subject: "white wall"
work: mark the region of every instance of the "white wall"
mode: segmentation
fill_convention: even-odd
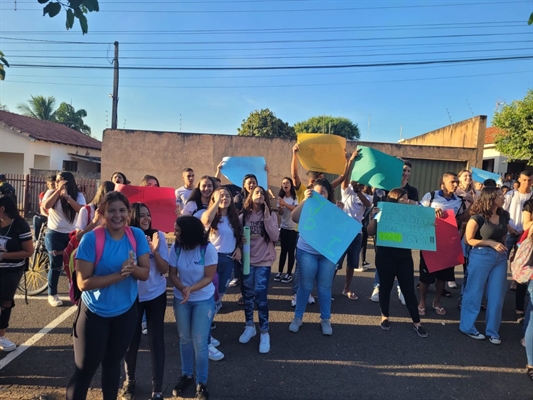
[[[71,161],[78,161],[78,165],[85,162],[71,157],[68,153],[77,153],[84,156],[88,151],[90,156],[101,157],[101,150],[90,149],[35,140],[19,135],[4,127],[0,127],[0,154],[5,153],[14,153],[21,154],[23,158],[23,163],[16,164],[17,171],[9,171],[5,170],[5,172],[30,174],[30,168],[43,169],[42,165],[46,164],[46,159],[49,160],[45,169],[58,170],[62,170],[64,160]],[[84,164],[84,172],[97,172],[98,165],[94,163],[92,168]],[[35,160],[39,160],[39,165],[35,165]]]
[[[0,152],[0,173],[14,173],[18,174],[23,170],[24,164],[24,154],[20,153],[16,153]]]
[[[494,159],[494,173],[505,174],[507,171],[507,162],[508,158],[504,155],[503,155],[494,148],[494,145],[486,145],[484,149],[483,155],[483,159],[486,160],[490,159]]]

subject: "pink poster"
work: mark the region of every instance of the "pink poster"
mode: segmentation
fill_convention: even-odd
[[[428,269],[431,273],[448,268],[463,264],[464,258],[461,242],[461,238],[453,212],[448,209],[444,218],[436,218],[436,251],[422,251],[422,253]]]
[[[131,203],[138,202],[144,203],[150,211],[152,219],[152,228],[165,232],[173,232],[174,228],[176,203],[175,191],[173,188],[161,187],[146,187],[116,184],[115,189],[125,194]]]

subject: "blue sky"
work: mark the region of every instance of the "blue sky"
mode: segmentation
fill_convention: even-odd
[[[297,0],[100,1],[100,12],[88,14],[89,34],[83,36],[76,21],[74,30],[66,31],[64,12],[52,19],[42,16],[42,6],[35,0],[16,0],[3,0],[0,4],[0,49],[12,65],[7,71],[6,81],[0,83],[0,102],[16,113],[16,105],[35,95],[54,95],[58,103],[65,101],[88,112],[86,120],[96,138],[101,139],[102,131],[111,124],[112,69],[79,69],[72,66],[93,66],[110,67],[114,41],[120,42],[119,128],[207,133],[235,134],[243,119],[256,109],[269,108],[290,125],[320,114],[348,117],[359,125],[362,140],[397,141],[403,126],[403,137],[412,137],[476,115],[488,115],[490,123],[496,104],[521,99],[533,85],[533,59],[420,65],[387,66],[382,64],[449,60],[453,61],[524,56],[533,58],[533,26],[526,25],[533,2],[502,0],[323,1]],[[145,67],[226,67],[335,66],[348,64],[373,66],[350,68],[271,70],[146,70]]]

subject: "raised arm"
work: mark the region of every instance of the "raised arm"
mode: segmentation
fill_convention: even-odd
[[[351,179],[351,173],[355,159],[358,155],[358,150],[355,150],[352,154],[349,159],[346,160],[345,167],[341,188],[345,191],[346,189],[350,183]]]
[[[221,199],[220,190],[216,190],[214,193],[214,200],[203,214],[201,217],[201,220],[204,225],[204,226],[209,227],[213,221],[219,207],[219,206]]]
[[[297,153],[299,150],[299,144],[297,143],[293,146],[292,151],[291,170],[291,174],[293,181],[294,184],[297,190],[300,186],[301,182],[298,172],[298,166],[299,168],[298,162]]]

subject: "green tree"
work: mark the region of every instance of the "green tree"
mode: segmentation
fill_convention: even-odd
[[[82,109],[75,110],[73,106],[67,103],[62,102],[54,114],[56,122],[62,124],[78,131],[89,136],[91,135],[91,128],[83,122],[83,118],[87,117],[87,113],[86,110]]]
[[[6,73],[5,71],[5,67],[9,67],[9,63],[7,61],[4,57],[4,55],[0,50],[0,80],[4,80],[5,78]]]
[[[514,101],[508,105],[504,105],[502,109],[494,114],[492,121],[492,125],[501,129],[504,133],[497,136],[495,140],[495,146],[498,151],[504,154],[512,160],[528,160],[528,165],[533,165],[533,90],[529,90],[524,99]]]
[[[360,138],[360,134],[358,126],[349,119],[348,118],[327,116],[323,115],[310,118],[308,120],[296,123],[294,126],[296,133],[329,133],[344,137],[350,140],[355,140]]]
[[[237,129],[239,136],[251,136],[277,138],[286,138],[295,139],[295,133],[294,128],[287,123],[277,117],[272,111],[267,108],[267,109],[256,110],[250,113],[247,119],[242,121],[241,127]]]
[[[55,104],[56,102],[55,97],[52,96],[46,97],[39,95],[37,96],[31,96],[31,99],[26,102],[28,103],[22,103],[17,106],[17,109],[24,115],[28,117],[36,118],[42,120],[51,121],[55,121]]]
[[[88,33],[88,22],[85,14],[92,11],[99,12],[99,5],[98,0],[37,0],[41,4],[47,4],[43,8],[43,16],[48,14],[51,19],[60,13],[63,8],[66,13],[66,29],[68,30],[73,27],[75,19],[78,19],[83,34]]]

